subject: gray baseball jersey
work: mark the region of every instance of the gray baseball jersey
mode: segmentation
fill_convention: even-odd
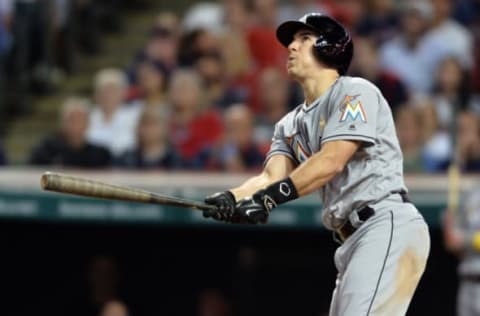
[[[342,76],[331,86],[329,90],[311,104],[301,104],[279,121],[276,125],[271,147],[266,160],[275,155],[280,154],[288,156],[299,165],[312,155],[319,151],[324,143],[335,140],[353,140],[360,141],[364,144],[354,155],[341,173],[336,176],[319,191],[324,206],[323,215],[323,224],[330,229],[334,229],[343,223],[351,212],[382,199],[394,191],[406,190],[403,179],[403,161],[390,108],[378,88],[365,79],[354,77]]]

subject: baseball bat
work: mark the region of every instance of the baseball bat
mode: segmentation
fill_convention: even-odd
[[[448,192],[447,207],[450,212],[454,215],[456,215],[458,211],[459,206],[460,194],[460,183],[461,179],[460,168],[457,162],[454,162],[449,166],[447,175],[448,181]]]
[[[136,202],[144,203],[165,205],[188,208],[199,210],[217,210],[216,206],[210,205],[200,202],[187,199],[179,198],[128,187],[100,182],[95,180],[87,179],[69,175],[47,172],[41,176],[41,186],[43,190],[53,191],[61,193],[65,193],[89,197]]]

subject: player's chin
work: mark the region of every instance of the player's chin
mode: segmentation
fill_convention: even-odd
[[[298,79],[299,78],[298,74],[295,70],[295,69],[291,67],[287,67],[287,73],[290,78],[294,80]]]

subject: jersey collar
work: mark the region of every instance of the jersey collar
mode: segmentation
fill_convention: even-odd
[[[329,98],[334,88],[339,81],[342,76],[339,76],[327,90],[309,105],[306,104],[306,101],[303,102],[301,107],[304,112],[308,112],[317,107],[318,105],[322,104],[325,99]]]

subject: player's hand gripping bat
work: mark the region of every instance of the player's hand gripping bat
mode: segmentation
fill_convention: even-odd
[[[45,172],[41,178],[41,186],[43,190],[53,191],[61,193],[67,193],[89,197],[116,200],[165,205],[188,208],[199,210],[216,210],[216,206],[206,204],[201,202],[180,198],[165,195],[128,187],[124,186],[109,184],[94,180],[88,179],[62,174],[58,174],[49,172]]]

